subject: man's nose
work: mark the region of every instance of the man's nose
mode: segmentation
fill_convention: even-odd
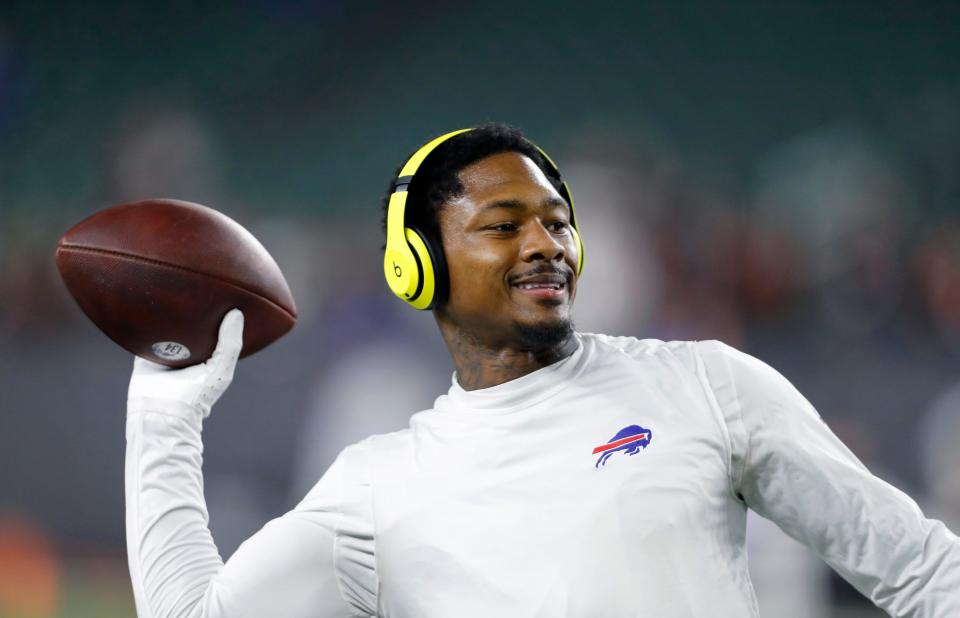
[[[543,225],[537,224],[529,226],[523,238],[523,244],[521,254],[523,260],[528,262],[537,261],[558,261],[563,259],[565,255],[565,248],[559,238]]]

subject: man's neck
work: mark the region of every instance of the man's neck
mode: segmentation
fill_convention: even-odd
[[[492,343],[483,341],[479,337],[448,324],[441,324],[441,333],[450,352],[460,386],[467,391],[491,387],[519,378],[570,356],[577,349],[577,341],[572,331],[563,341],[543,349],[534,350],[524,349],[518,344],[509,342]]]

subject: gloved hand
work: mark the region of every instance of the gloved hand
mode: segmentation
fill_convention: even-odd
[[[128,411],[145,410],[160,412],[172,412],[183,409],[198,411],[204,419],[208,416],[213,405],[226,390],[232,380],[236,363],[242,347],[242,337],[244,317],[241,311],[234,309],[226,314],[220,326],[217,346],[211,357],[204,363],[180,369],[174,369],[137,357],[135,361],[128,392]]]

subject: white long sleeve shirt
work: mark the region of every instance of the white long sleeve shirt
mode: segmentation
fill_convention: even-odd
[[[457,383],[428,410],[414,415],[407,430],[369,438],[346,449],[296,509],[264,526],[223,565],[208,531],[202,489],[200,412],[157,401],[131,401],[127,416],[127,554],[140,618],[380,617],[389,618],[509,617],[662,618],[759,616],[744,553],[746,511],[749,507],[810,548],[890,615],[917,618],[960,617],[960,541],[939,522],[925,518],[911,498],[872,475],[830,431],[812,407],[779,373],[757,360],[717,342],[665,342],[582,334],[578,350],[565,360],[488,390],[464,391]]]

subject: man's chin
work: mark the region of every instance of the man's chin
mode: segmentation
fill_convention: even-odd
[[[541,322],[531,324],[518,322],[514,324],[514,329],[519,338],[520,345],[523,349],[535,352],[551,350],[560,346],[573,336],[574,325],[571,319],[563,318],[555,321]]]

